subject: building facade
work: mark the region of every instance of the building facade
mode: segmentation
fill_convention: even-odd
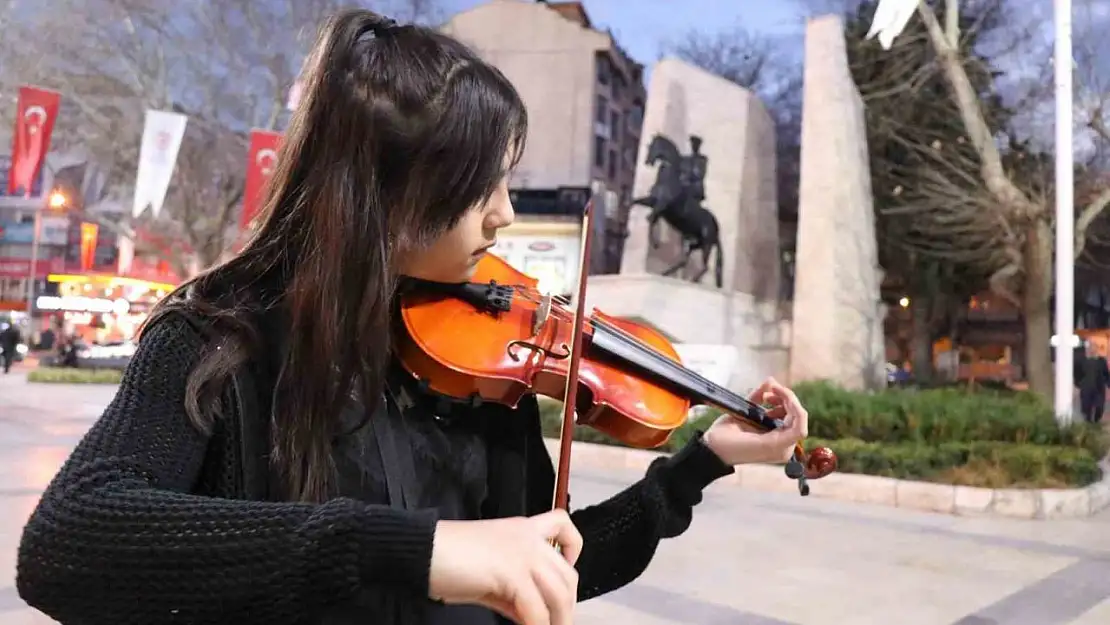
[[[609,32],[595,28],[581,2],[537,2],[529,0],[493,0],[453,16],[441,29],[468,44],[506,75],[524,99],[529,113],[529,140],[511,185],[514,190],[555,190],[569,188],[587,188],[613,199],[604,205],[605,226],[596,247],[598,262],[590,264],[596,272],[607,273],[618,271],[636,163],[646,95],[643,66],[630,58]],[[524,210],[517,210],[523,221],[536,220]]]

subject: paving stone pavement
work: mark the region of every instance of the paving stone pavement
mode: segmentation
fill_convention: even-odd
[[[1110,621],[1110,512],[1084,520],[1026,521],[936,515],[833,501],[710,487],[687,534],[664,542],[646,573],[629,587],[579,605],[575,622],[587,625],[1066,625],[1107,625]],[[18,370],[0,380],[0,511],[0,623],[7,625],[47,625],[54,622],[23,604],[14,590],[15,551],[22,526],[40,493],[73,446],[111,398],[114,388],[28,384]],[[601,500],[638,478],[638,474],[575,471],[571,482],[576,506]]]

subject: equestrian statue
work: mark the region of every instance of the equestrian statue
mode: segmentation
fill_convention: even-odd
[[[633,199],[631,205],[642,205],[652,209],[648,217],[650,242],[653,249],[658,248],[660,244],[657,227],[661,219],[682,236],[682,257],[662,274],[669,277],[686,266],[694,252],[701,251],[703,260],[701,271],[690,281],[699,282],[708,270],[710,253],[717,250],[714,267],[716,287],[723,288],[723,252],[720,240],[719,225],[714,215],[701,204],[705,200],[704,179],[708,165],[707,157],[699,152],[702,141],[698,136],[690,136],[692,154],[683,156],[675,144],[665,136],[656,134],[649,145],[645,161],[649,165],[658,164],[657,176],[648,196]]]

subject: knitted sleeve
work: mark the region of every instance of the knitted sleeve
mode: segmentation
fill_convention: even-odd
[[[643,478],[628,488],[605,501],[573,512],[570,516],[584,538],[583,551],[576,566],[579,573],[579,601],[602,595],[634,581],[649,566],[661,539],[675,537],[686,531],[691,522],[693,507],[702,501],[704,488],[717,479],[734,472],[734,468],[725,464],[701,442],[700,433],[675,455],[653,461]]]
[[[24,601],[59,621],[114,625],[162,623],[232,622],[277,624],[302,622],[322,607],[354,596],[362,587],[399,582],[426,593],[435,521],[434,513],[401,511],[338,498],[321,505],[238,501],[189,495],[206,453],[207,439],[187,421],[183,403],[187,376],[203,349],[203,338],[184,321],[170,315],[145,332],[115,396],[51,482],[26,526],[18,549],[17,588]]]
[[[733,473],[734,468],[724,463],[702,442],[700,433],[675,455],[654,460],[643,478],[607,500],[572,512],[571,518],[584,540],[583,550],[576,565],[579,575],[579,602],[616,590],[634,580],[649,566],[661,539],[679,536],[690,526],[694,506],[702,500],[704,488],[717,479]],[[543,443],[538,407],[522,401],[520,409],[532,413],[527,456],[528,470],[528,508],[531,515],[550,509],[554,487],[554,472],[551,459]]]

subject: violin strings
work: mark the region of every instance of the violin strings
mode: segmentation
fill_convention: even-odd
[[[589,319],[591,325],[602,328],[610,332],[619,340],[645,354],[675,372],[697,377],[699,381],[714,386],[718,391],[733,394],[732,392],[701,376],[681,363],[676,361],[668,355],[663,353],[653,346],[644,342],[640,339],[626,330],[605,320],[597,319]],[[569,305],[570,297],[561,296],[552,296],[553,300],[562,305]]]
[[[647,344],[624,329],[607,321],[598,319],[590,319],[589,323],[611,332],[619,339],[641,351],[645,352],[651,357],[662,361],[671,366],[677,366],[685,372],[690,373],[684,366],[676,362],[668,355],[661,352],[653,346]],[[569,305],[571,299],[567,296],[560,295],[551,297],[555,302],[564,305]]]
[[[626,330],[605,320],[592,318],[587,321],[593,326],[602,328],[612,333],[616,339],[630,346],[675,372],[694,376],[700,382],[710,386],[725,394],[732,395],[747,402],[747,400],[734,392],[715,383],[690,369],[680,362],[676,361],[668,355],[661,352],[655,347],[646,343]],[[554,302],[564,306],[569,306],[571,298],[563,295],[551,296]]]

